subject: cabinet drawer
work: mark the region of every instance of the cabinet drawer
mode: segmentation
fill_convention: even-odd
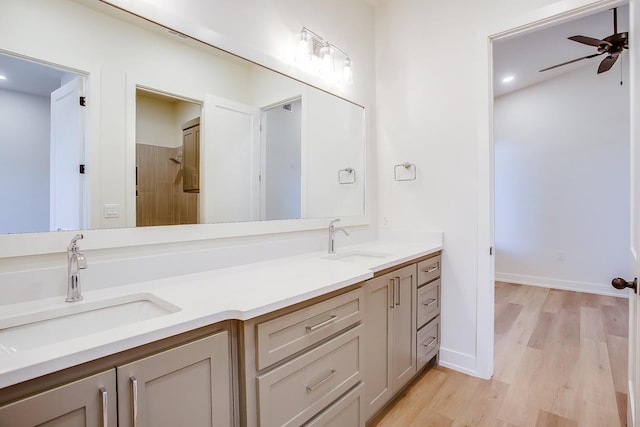
[[[434,281],[417,289],[418,296],[417,299],[417,328],[419,329],[433,318],[440,313],[440,286],[441,282],[439,278]]]
[[[418,280],[417,285],[419,286],[429,282],[433,280],[441,275],[441,256],[439,255],[418,263]]]
[[[361,382],[360,384],[333,403],[310,421],[304,424],[304,427],[365,427],[363,396],[363,390],[364,386]]]
[[[318,342],[362,320],[363,316],[363,290],[360,288],[330,299],[262,323],[257,324],[257,370],[261,370]]]
[[[258,411],[260,419],[259,426],[266,427],[301,425],[355,385],[362,379],[362,353],[361,324],[339,336],[269,372],[257,377],[258,395]]]
[[[433,358],[439,350],[440,338],[440,317],[437,317],[417,332],[417,368],[419,370],[425,366],[427,362]]]

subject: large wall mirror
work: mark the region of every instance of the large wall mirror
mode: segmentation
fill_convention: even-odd
[[[365,216],[365,120],[363,107],[197,41],[95,0],[7,0],[0,29],[0,67],[0,104],[11,105],[12,116],[1,117],[0,142],[4,153],[0,171],[12,185],[2,189],[4,207],[0,220],[0,233],[44,232],[48,231],[284,220]]]

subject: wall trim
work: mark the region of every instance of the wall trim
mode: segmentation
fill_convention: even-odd
[[[633,384],[631,381],[628,381],[628,397],[627,402],[628,406],[627,411],[627,422],[630,427],[636,427],[635,414],[635,396]]]
[[[476,369],[476,357],[463,353],[441,347],[438,365],[476,377],[480,377],[486,379],[490,379],[479,376],[479,375]]]
[[[620,291],[615,290],[610,284],[601,284],[572,281],[542,277],[496,272],[495,277],[496,281],[549,288],[589,293],[601,295],[628,298],[628,292],[624,290]]]

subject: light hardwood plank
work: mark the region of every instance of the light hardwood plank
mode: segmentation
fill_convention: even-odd
[[[494,377],[488,381],[475,378],[440,366],[433,367],[414,382],[393,405],[368,425],[373,426],[559,426],[625,426],[627,406],[627,336],[628,308],[626,299],[496,282],[495,354]]]
[[[536,424],[536,427],[576,427],[579,425],[574,421],[566,418],[550,413],[543,411],[539,411]]]

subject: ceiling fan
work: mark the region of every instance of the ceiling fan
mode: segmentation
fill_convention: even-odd
[[[610,70],[624,49],[628,49],[628,32],[618,33],[617,16],[617,8],[613,8],[614,34],[602,39],[598,39],[580,35],[568,37],[569,40],[596,47],[598,53],[579,58],[556,65],[540,70],[542,72],[566,65],[586,59],[588,59],[607,54],[600,64],[597,73],[599,74]]]

